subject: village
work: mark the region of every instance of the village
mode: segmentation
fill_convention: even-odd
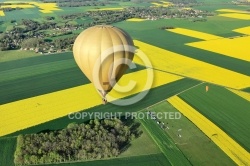
[[[215,14],[207,11],[198,10],[194,10],[190,8],[178,8],[156,7],[146,7],[142,8],[134,7],[126,8],[122,10],[117,11],[113,10],[101,11],[98,10],[72,14],[62,15],[57,18],[51,16],[47,16],[43,18],[44,19],[39,21],[28,19],[22,19],[21,21],[11,20],[10,23],[13,27],[12,29],[3,33],[0,33],[0,49],[1,51],[18,49],[23,50],[30,50],[40,54],[48,54],[62,52],[67,51],[71,51],[73,43],[76,37],[82,30],[95,25],[102,24],[110,24],[126,20],[130,18],[139,18],[152,21],[160,19],[169,19],[174,18],[189,19],[194,22],[199,21],[206,21],[206,17],[214,15]],[[83,19],[88,17],[87,21],[82,21],[81,23],[77,23],[75,20]]]

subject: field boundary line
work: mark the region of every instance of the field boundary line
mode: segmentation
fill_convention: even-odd
[[[198,84],[191,87],[180,92],[175,95],[176,96],[187,91],[196,87],[205,83],[206,82],[202,82]]]

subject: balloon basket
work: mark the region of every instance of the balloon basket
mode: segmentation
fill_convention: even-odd
[[[104,105],[108,102],[107,101],[106,99],[102,99],[103,106]]]

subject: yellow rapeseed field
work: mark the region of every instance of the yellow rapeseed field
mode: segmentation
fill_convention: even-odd
[[[244,34],[249,35],[250,35],[250,26],[245,27],[236,29],[233,30],[233,31]]]
[[[205,40],[212,40],[222,38],[222,37],[206,33],[193,30],[182,28],[175,28],[173,29],[167,29],[167,31],[168,31],[179,34],[184,35],[191,37],[200,39]]]
[[[171,104],[177,109],[185,116],[191,121],[203,132],[218,146],[238,165],[248,165],[250,162],[250,154],[235,141],[223,131],[209,120],[177,96],[175,96],[168,99],[166,100]]]
[[[186,8],[188,7],[184,8],[181,9],[185,10],[192,10],[192,8]]]
[[[101,97],[100,97],[92,84],[84,85],[51,93],[30,98],[2,105],[0,105],[0,136],[8,134],[33,126],[58,118],[65,116],[72,112],[75,112],[87,109],[93,107],[102,103]],[[124,75],[118,83],[121,86],[127,84],[129,80],[135,80],[137,83],[136,88],[128,93],[120,94],[112,90],[110,93],[111,96],[119,98],[124,97],[138,93],[143,89],[147,75],[147,69]],[[153,88],[181,79],[182,77],[177,76],[158,71],[154,71],[154,81],[152,87]]]
[[[40,12],[45,13],[54,13],[50,10],[39,10]]]
[[[129,18],[131,19],[127,19],[126,21],[137,22],[141,22],[146,20],[147,19],[135,18]]]
[[[152,2],[151,4],[155,5],[157,7],[168,7],[172,5],[171,3],[167,2],[162,3]]]
[[[172,3],[167,1],[159,1],[165,4],[171,4],[172,6]]]
[[[34,8],[34,6],[29,4],[14,4],[16,5],[12,4],[14,5],[2,5],[1,8],[18,8],[16,7],[23,8]]]
[[[193,78],[199,80],[216,84],[236,89],[240,89],[244,88],[249,87],[250,77],[230,70],[226,69],[207,63],[172,52],[140,41],[134,40],[135,45],[139,47],[149,58],[153,66],[153,68],[158,69],[172,73],[178,74],[182,76]],[[139,59],[135,57],[134,61],[139,64],[143,64]]]
[[[243,37],[225,38],[201,32],[182,28],[176,28],[174,29],[168,29],[168,32],[169,31],[183,35],[201,39],[206,41],[195,42],[191,43],[187,43],[186,45],[205,50],[221,54],[235,58],[247,61],[250,61],[250,56],[246,53],[250,52],[250,47],[249,49],[248,43],[250,43],[250,37],[248,36]],[[249,34],[250,34],[250,27],[243,27],[245,28],[240,28],[233,31],[235,31],[240,33]]]
[[[226,13],[224,14],[219,14],[218,16],[226,17],[238,19],[246,20],[250,20],[250,14],[236,13]]]
[[[225,38],[216,40],[204,41],[189,43],[186,44],[186,45],[201,49],[221,54],[235,58],[247,61],[249,62],[250,61],[250,57],[249,55],[250,49],[249,45],[250,41],[250,36],[246,36],[242,37],[231,38]]]
[[[28,8],[33,8],[37,6],[37,7],[41,9],[40,11],[39,9],[40,12],[45,13],[51,13],[56,10],[62,10],[60,9],[59,9],[56,3],[47,3],[31,2],[25,2],[29,4],[17,4],[19,2],[7,2],[10,3],[14,3],[16,4],[9,5],[2,5],[0,8],[0,9],[3,8],[18,8],[16,7],[25,8],[23,9]],[[7,3],[6,1],[5,3]],[[1,17],[1,13],[0,15]]]
[[[120,86],[124,86],[128,85],[130,80],[132,80],[136,81],[136,88],[131,91],[123,93],[115,92],[117,91],[113,90],[110,93],[110,95],[116,98],[123,98],[130,95],[135,94],[142,91],[144,87],[148,77],[146,70],[143,70],[143,71],[132,74],[125,75],[118,83]],[[154,71],[154,80],[152,86],[153,87],[155,87],[166,84],[183,78],[183,77],[167,73],[159,71]],[[139,77],[136,77],[137,76]],[[138,79],[139,78],[141,79]]]
[[[229,9],[218,9],[220,10],[215,10],[219,12],[223,12],[236,13],[246,13],[250,14],[250,12],[246,11],[239,10]]]
[[[0,11],[0,16],[5,16],[4,12],[1,10]]]
[[[35,3],[33,4],[41,9],[40,11],[44,13],[53,13],[51,12],[58,10],[62,10],[60,9],[59,9],[56,3]]]
[[[237,90],[231,89],[227,89],[234,93],[243,98],[249,101],[250,101],[250,93],[245,92]]]

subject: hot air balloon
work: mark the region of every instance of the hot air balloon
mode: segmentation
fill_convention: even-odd
[[[134,54],[134,44],[132,38],[123,30],[119,28],[113,26],[105,25],[98,25],[89,28],[80,33],[76,39],[73,46],[73,50],[74,58],[77,64],[81,70],[91,82],[92,82],[104,101],[104,105],[107,101],[105,95],[111,91],[113,87],[116,83],[122,76],[128,67],[129,63],[133,60]]]

